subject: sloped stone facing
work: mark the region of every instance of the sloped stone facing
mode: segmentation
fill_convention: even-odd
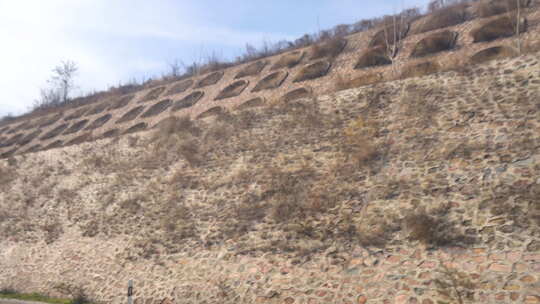
[[[46,245],[43,231],[35,231],[36,238],[25,242],[14,234],[0,240],[0,286],[9,286],[26,291],[54,292],[54,286],[60,282],[85,286],[91,296],[106,303],[124,303],[127,280],[134,279],[136,303],[421,303],[449,302],[438,293],[436,283],[445,267],[456,270],[478,282],[473,292],[472,303],[534,303],[538,301],[540,242],[536,223],[519,220],[515,216],[537,214],[534,196],[528,199],[524,196],[537,193],[540,158],[534,144],[539,139],[536,100],[540,83],[536,84],[539,56],[477,68],[463,74],[453,72],[417,79],[409,79],[368,88],[353,89],[317,98],[321,108],[342,116],[345,127],[364,113],[368,105],[375,105],[373,115],[365,116],[380,124],[385,132],[370,140],[388,142],[390,150],[381,171],[364,179],[367,174],[358,169],[346,189],[346,207],[338,211],[351,215],[351,221],[364,222],[371,209],[376,216],[373,225],[394,214],[402,215],[416,204],[431,206],[443,202],[450,203],[451,220],[464,225],[464,232],[480,239],[472,245],[431,248],[407,239],[406,229],[400,226],[400,238],[384,248],[365,247],[353,242],[348,247],[322,246],[312,253],[288,254],[287,247],[269,245],[266,252],[241,252],[256,235],[257,225],[250,226],[249,238],[212,244],[205,243],[219,227],[213,226],[212,212],[219,217],[239,199],[239,194],[248,191],[252,181],[236,184],[231,181],[232,169],[245,166],[251,172],[257,169],[249,151],[224,153],[227,158],[195,168],[180,160],[177,168],[135,171],[138,177],[129,176],[122,190],[114,192],[123,176],[119,173],[101,173],[91,169],[85,174],[58,175],[59,169],[48,175],[29,174],[60,166],[70,171],[79,170],[86,155],[137,155],[148,150],[147,145],[126,149],[128,141],[121,139],[117,146],[103,140],[81,150],[77,147],[47,151],[16,158],[18,172],[30,179],[34,178],[46,187],[54,185],[49,197],[38,197],[29,213],[35,226],[56,214],[71,210],[72,218],[58,216],[64,232],[55,242]],[[208,229],[209,238],[177,242],[185,245],[181,251],[169,254],[163,247],[151,247],[161,231],[152,224],[129,235],[120,230],[116,234],[106,227],[116,218],[103,215],[121,208],[132,192],[147,193],[152,188],[151,199],[141,203],[143,210],[134,215],[138,220],[119,223],[127,229],[147,216],[153,224],[157,219],[151,209],[155,201],[170,198],[161,191],[172,188],[168,182],[176,170],[204,183],[194,189],[180,184],[173,187],[201,211],[197,216],[197,229]],[[327,174],[336,159],[336,154],[329,152],[326,136],[317,136],[307,142],[293,140],[287,147],[278,146],[267,158],[273,164],[287,169],[320,164],[320,175]],[[416,126],[420,113],[403,116],[406,96],[402,96],[402,88],[432,90],[427,104],[442,107],[431,116],[426,126]],[[21,179],[11,186],[12,191],[0,191],[0,202],[3,212],[18,205],[14,191],[27,195],[29,183]],[[254,129],[244,141],[263,133],[265,142],[273,143],[285,136],[270,119],[267,124]],[[77,188],[77,199],[63,200],[57,194],[69,184]],[[94,222],[99,232],[95,237],[81,236],[81,227],[91,227]],[[502,213],[499,203],[509,203],[517,208],[507,216]],[[525,91],[527,99],[516,104],[511,93]],[[434,157],[438,150],[449,156],[444,162]],[[515,147],[522,139],[532,141],[532,146]],[[136,251],[153,254],[148,258],[136,258]],[[487,89],[496,93],[491,99],[480,93]],[[525,86],[519,76],[533,76]],[[343,129],[339,128],[323,134],[330,137]],[[400,181],[412,182],[413,188],[403,187]],[[289,246],[304,245],[295,241],[285,244]],[[107,201],[112,190],[117,199]],[[478,87],[477,83],[492,84],[488,87]],[[276,242],[287,239],[279,234]],[[7,166],[8,160],[0,160],[2,166]],[[318,225],[330,214],[323,214]],[[254,248],[265,248],[254,242]],[[500,194],[509,196],[501,200]]]

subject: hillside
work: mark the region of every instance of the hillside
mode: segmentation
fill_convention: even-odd
[[[190,116],[192,119],[226,109],[233,110],[242,105],[265,104],[279,99],[290,100],[307,95],[320,96],[344,89],[413,77],[419,77],[443,71],[456,70],[502,58],[511,58],[520,54],[533,53],[540,50],[539,26],[540,14],[537,1],[522,1],[524,7],[519,14],[491,3],[502,3],[506,0],[476,2],[445,8],[428,15],[405,22],[388,21],[376,28],[346,36],[331,36],[314,45],[294,49],[272,56],[222,69],[219,65],[215,68],[182,80],[157,82],[152,86],[125,94],[110,92],[92,97],[85,103],[78,103],[34,113],[0,123],[0,158],[69,146],[113,136],[128,134],[154,128],[170,116]],[[520,33],[519,38],[515,35],[517,28]]]
[[[409,78],[317,96],[313,95],[287,102],[278,100],[261,107],[245,107],[233,112],[217,111],[199,119],[171,118],[154,130],[12,157],[0,161],[2,191],[0,195],[0,287],[57,294],[60,286],[79,286],[95,299],[108,303],[124,303],[127,281],[134,278],[136,303],[448,303],[470,296],[474,303],[540,303],[540,239],[540,115],[540,53],[532,54],[418,78]]]

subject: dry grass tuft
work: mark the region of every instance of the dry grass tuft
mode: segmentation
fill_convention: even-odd
[[[484,0],[478,4],[476,11],[480,18],[484,18],[505,13],[510,12],[517,10],[518,6],[518,1],[514,0]],[[531,1],[529,0],[519,0],[519,7],[524,8],[528,7]]]
[[[423,39],[416,44],[410,57],[422,57],[431,54],[452,49],[454,46],[458,35],[456,32],[448,31],[443,31],[431,35]]]
[[[451,246],[474,243],[474,238],[466,235],[462,234],[456,223],[450,220],[448,214],[450,210],[450,205],[446,204],[430,210],[429,211],[424,207],[419,207],[410,211],[405,218],[405,224],[409,232],[409,238],[412,240],[419,241],[425,245],[434,247]]]
[[[341,37],[333,37],[328,40],[321,43],[312,45],[311,50],[311,54],[310,59],[313,60],[319,59],[327,57],[331,60],[337,57],[343,50],[347,44],[347,40]]]
[[[415,32],[417,34],[448,27],[456,25],[467,21],[470,17],[467,11],[468,4],[464,3],[448,6],[436,11],[429,16],[425,21]]]
[[[368,50],[363,53],[356,64],[354,69],[359,69],[380,66],[387,65],[392,63],[392,60],[389,58],[385,48],[383,47],[376,47]]]
[[[473,38],[474,43],[483,42],[487,42],[502,38],[508,37],[512,36],[516,34],[517,23],[517,18],[514,16],[505,16],[491,21],[472,31],[471,34]],[[526,19],[522,19],[519,26],[520,28],[520,33],[527,31],[527,23]]]

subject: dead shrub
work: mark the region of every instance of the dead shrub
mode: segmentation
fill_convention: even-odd
[[[518,52],[509,47],[501,46],[496,46],[479,51],[470,58],[470,62],[474,64],[481,64],[490,61],[498,59],[508,58],[516,56]]]
[[[313,60],[319,59],[327,57],[331,60],[337,57],[343,50],[347,44],[347,40],[341,37],[333,37],[328,40],[321,43],[316,44],[312,45],[311,50],[311,54],[310,59]]]
[[[10,166],[0,165],[0,188],[4,189],[8,189],[11,183],[17,179],[18,175],[16,169]]]
[[[444,300],[450,300],[455,303],[463,304],[474,300],[474,295],[475,291],[478,287],[478,283],[477,279],[471,275],[453,268],[450,268],[441,263],[441,267],[436,272],[440,274],[434,281],[438,294],[444,298]]]
[[[422,57],[431,54],[452,49],[454,46],[458,35],[456,32],[448,31],[442,31],[429,36],[424,38],[416,44],[411,55],[413,57]]]
[[[171,116],[164,121],[159,123],[150,140],[153,145],[152,153],[148,156],[152,159],[159,160],[165,164],[169,164],[177,160],[177,155],[181,156],[193,166],[199,166],[202,162],[202,154],[200,151],[200,141],[198,137],[202,135],[201,129],[188,117],[180,117]]]
[[[483,42],[487,42],[495,40],[501,38],[510,37],[516,34],[517,22],[515,16],[506,16],[493,20],[472,31],[471,34],[473,38],[473,43]],[[519,32],[522,33],[527,30],[527,23],[526,19],[522,18],[519,25]]]
[[[383,77],[381,73],[372,73],[353,78],[344,78],[341,74],[336,78],[335,85],[336,90],[343,90],[365,86],[377,83],[383,81]]]
[[[392,60],[389,58],[385,48],[383,47],[377,47],[366,50],[361,56],[355,66],[355,69],[359,69],[380,66],[392,64]]]
[[[464,22],[470,19],[470,17],[467,11],[468,4],[464,3],[459,3],[459,4],[448,6],[444,8],[440,9],[436,11],[426,18],[426,19],[419,27],[415,32],[417,34],[448,27],[456,25]]]
[[[358,118],[349,124],[343,131],[343,138],[341,142],[341,150],[345,155],[347,159],[347,162],[352,161],[352,163],[358,166],[363,167],[371,166],[379,158],[380,154],[379,147],[375,141],[375,137],[378,127],[374,121]]]
[[[424,206],[418,207],[408,212],[405,218],[405,224],[409,232],[409,238],[412,240],[419,241],[427,246],[436,247],[463,245],[469,245],[475,242],[474,238],[462,234],[456,223],[452,222],[448,217],[450,205],[446,204],[430,210],[428,211]]]
[[[484,0],[477,5],[476,11],[479,16],[480,17],[484,18],[505,13],[510,12],[517,10],[518,6],[518,0]],[[524,8],[528,7],[531,1],[529,0],[519,0],[519,7]]]
[[[42,230],[44,231],[45,235],[44,237],[46,244],[50,244],[57,240],[63,233],[63,228],[61,224],[58,220],[52,220],[54,221],[50,221],[42,226]]]

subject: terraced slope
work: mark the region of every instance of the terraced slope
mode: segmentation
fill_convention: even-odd
[[[107,303],[124,303],[127,279],[134,279],[136,303],[444,303],[470,296],[473,303],[538,303],[540,299],[540,179],[540,54],[536,53],[455,71],[373,85],[320,96],[316,95],[234,111],[215,110],[197,120],[170,118],[155,130],[12,157],[0,161],[0,286],[54,294],[54,287],[61,283],[84,287],[88,294]]]
[[[332,41],[268,58],[258,62],[252,62],[204,75],[147,88],[133,95],[99,98],[95,103],[77,108],[69,107],[59,109],[57,113],[50,113],[45,116],[18,119],[7,125],[0,125],[0,158],[7,158],[13,155],[60,147],[84,141],[92,141],[115,134],[122,134],[153,127],[170,116],[195,118],[216,106],[233,109],[248,101],[258,98],[268,101],[276,100],[301,91],[311,92],[316,96],[333,92],[344,87],[353,87],[402,78],[420,76],[493,60],[498,58],[514,56],[518,54],[516,37],[511,34],[515,32],[508,14],[497,11],[481,12],[477,5],[472,5],[447,16],[455,16],[445,22],[440,15],[428,16],[415,21],[399,32],[403,35],[395,47],[384,46],[384,30],[376,29],[349,36],[342,40]],[[534,1],[522,13],[523,32],[519,37],[523,51],[539,50],[539,27],[540,13],[538,4]],[[42,136],[30,136],[38,133]],[[173,105],[169,107],[168,99]]]

